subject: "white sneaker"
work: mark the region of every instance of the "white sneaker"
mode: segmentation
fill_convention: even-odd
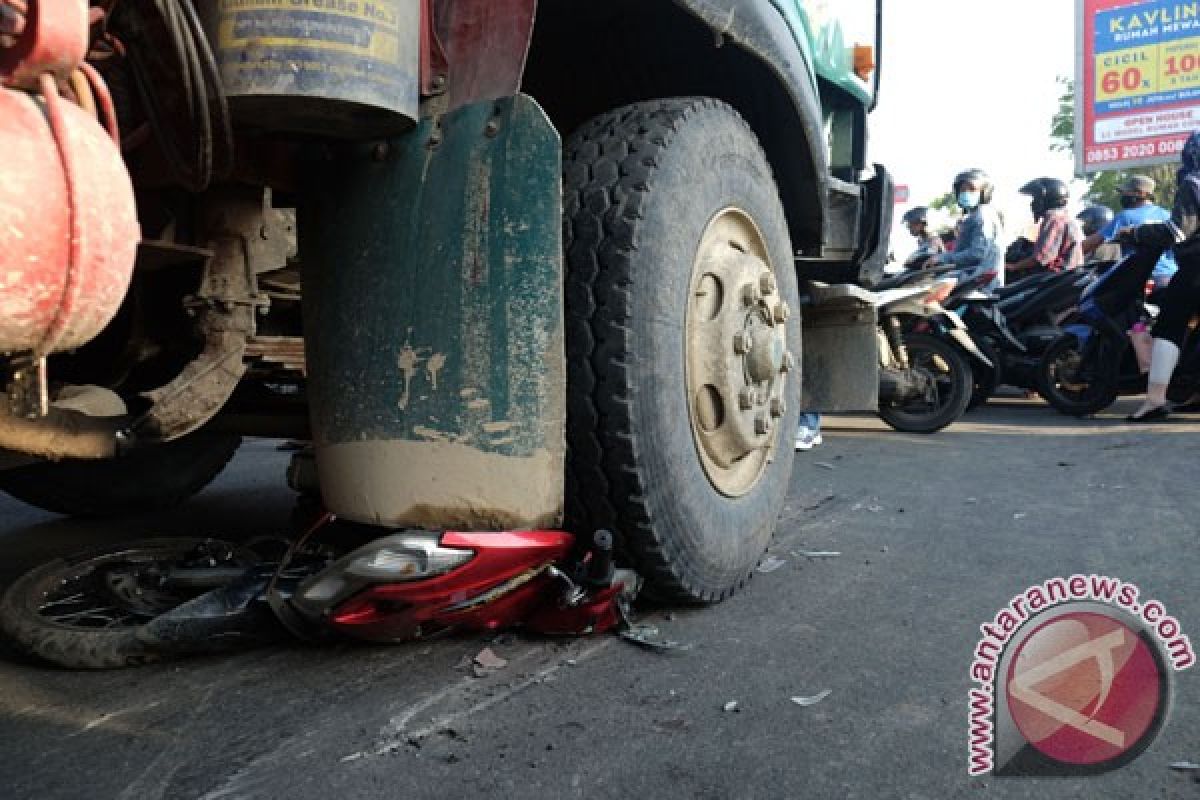
[[[806,451],[810,450],[815,446],[822,444],[823,439],[820,433],[803,427],[799,429],[795,443],[795,450],[800,451]]]

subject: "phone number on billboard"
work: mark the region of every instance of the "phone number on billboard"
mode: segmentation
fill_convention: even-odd
[[[1184,140],[1173,139],[1156,143],[1147,143],[1089,148],[1086,152],[1086,160],[1088,164],[1106,163],[1180,153],[1183,148]]]

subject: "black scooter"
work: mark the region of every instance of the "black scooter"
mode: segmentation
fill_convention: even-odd
[[[960,313],[974,340],[993,366],[975,365],[975,385],[971,408],[984,404],[1001,383],[1029,390],[1037,387],[1037,374],[1042,355],[1062,334],[1061,322],[1078,303],[1083,291],[1094,279],[1087,269],[1056,273],[1040,273],[1026,277],[991,294],[979,291],[971,292],[961,299]]]
[[[1067,415],[1084,416],[1104,410],[1123,394],[1137,394],[1145,391],[1147,379],[1139,364],[1129,333],[1135,323],[1151,323],[1157,312],[1154,294],[1147,301],[1145,287],[1161,254],[1157,248],[1141,247],[1119,261],[1085,291],[1077,313],[1064,326],[1065,333],[1047,349],[1038,368],[1039,391],[1054,408]],[[1176,403],[1187,402],[1200,391],[1200,332],[1193,328],[1186,341],[1168,391],[1168,399]]]

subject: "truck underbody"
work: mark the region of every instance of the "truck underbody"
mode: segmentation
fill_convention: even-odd
[[[40,114],[0,127],[0,143],[37,143],[50,178],[25,177],[0,193],[5,218],[34,219],[45,201],[29,193],[30,180],[63,186],[62,207],[104,210],[0,234],[5,267],[21,286],[47,285],[39,314],[0,329],[9,404],[0,420],[0,489],[65,513],[111,514],[178,501],[214,477],[244,435],[311,440],[292,482],[342,518],[393,529],[618,531],[620,550],[664,597],[717,601],[744,583],[770,536],[787,484],[801,377],[828,411],[874,407],[876,366],[873,322],[860,309],[813,311],[806,281],[869,283],[882,272],[891,207],[890,178],[866,163],[866,105],[807,66],[790,20],[772,3],[486,0],[391,0],[293,12],[256,2],[196,5],[187,0],[46,3],[0,0],[8,32],[0,41],[4,105],[52,108],[50,83],[74,119],[59,128]],[[16,269],[20,239],[88,240],[103,257],[46,256],[40,267]],[[105,127],[120,134],[101,151],[72,151],[76,129],[103,140]],[[57,18],[76,57],[50,56]],[[136,228],[118,220],[121,203],[136,213]],[[0,303],[16,295],[13,285],[0,285]]]

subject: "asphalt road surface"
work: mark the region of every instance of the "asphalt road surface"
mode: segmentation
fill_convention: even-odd
[[[685,798],[1200,797],[1193,774],[1169,769],[1173,761],[1200,761],[1200,667],[1177,673],[1173,706],[1162,734],[1139,759],[1113,773],[1085,778],[970,778],[966,773],[968,668],[980,630],[1019,590],[1048,578],[1080,572],[1119,576],[1159,599],[1200,645],[1196,537],[1200,498],[1196,467],[1200,417],[1181,416],[1161,426],[1123,424],[1131,400],[1097,420],[1067,420],[1037,402],[1007,401],[983,410],[938,436],[896,435],[871,418],[830,419],[824,446],[799,458],[792,493],[772,554],[784,563],[721,607],[646,611],[645,619],[694,649],[674,656],[648,652],[612,636],[572,640],[456,638],[389,647],[290,645],[104,673],[68,673],[6,657],[0,660],[0,798],[472,798]],[[47,558],[94,542],[159,535],[245,536],[282,529],[293,499],[281,480],[286,458],[270,441],[250,442],[219,481],[176,513],[103,524],[67,520],[0,498],[0,584]],[[487,645],[509,663],[486,677],[474,677],[461,665]],[[822,701],[804,707],[789,700],[827,691]],[[837,552],[835,557],[805,558],[804,551]]]

